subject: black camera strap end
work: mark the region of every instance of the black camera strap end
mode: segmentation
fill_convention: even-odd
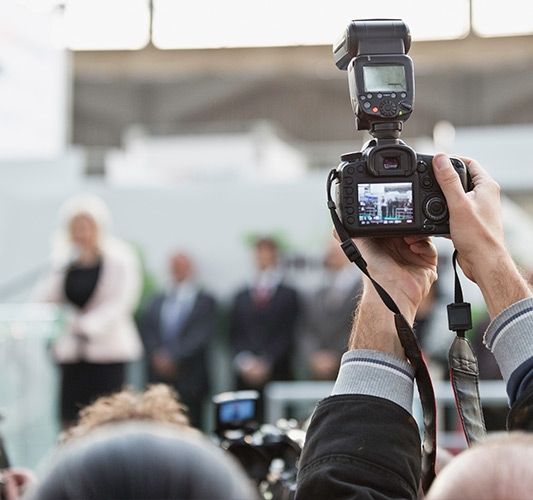
[[[466,331],[472,329],[472,323],[471,304],[464,302],[461,284],[457,270],[457,250],[455,250],[452,259],[455,280],[454,303],[447,305],[449,330],[456,332],[456,336],[449,350],[449,360],[450,378],[456,402],[458,412],[466,439],[469,446],[481,441],[486,433],[482,406],[479,391],[479,370],[476,355],[465,335]]]

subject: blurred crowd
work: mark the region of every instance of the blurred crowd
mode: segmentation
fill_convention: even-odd
[[[275,238],[267,235],[256,238],[251,249],[255,270],[248,280],[228,301],[216,301],[208,283],[200,283],[195,256],[178,249],[172,252],[168,260],[168,283],[141,300],[143,275],[137,254],[129,245],[111,234],[111,215],[104,202],[95,196],[81,196],[67,201],[61,210],[61,228],[55,236],[51,268],[36,290],[36,300],[63,305],[66,312],[65,329],[53,344],[52,355],[60,370],[60,417],[63,429],[77,421],[78,411],[98,397],[118,391],[128,384],[128,363],[142,360],[144,383],[164,383],[174,388],[187,408],[190,420],[195,426],[206,428],[206,409],[213,391],[254,389],[261,393],[269,382],[297,380],[335,380],[347,343],[346,333],[350,328],[362,287],[360,274],[348,261],[336,241],[332,240],[323,251],[321,284],[314,290],[298,290],[285,279],[283,254]],[[436,284],[418,311],[415,330],[436,372],[445,376],[447,348],[435,348],[430,333],[441,329],[435,327],[435,306],[440,298]],[[480,346],[485,321],[481,319],[478,334],[482,378],[500,378],[497,365]],[[216,379],[221,370],[231,375],[223,385]],[[499,420],[493,427],[503,427]]]

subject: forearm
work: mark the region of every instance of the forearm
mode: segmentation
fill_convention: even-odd
[[[477,283],[483,295],[491,320],[511,305],[519,301],[532,296],[530,288],[518,270],[510,255],[505,249],[501,249],[479,258],[480,264],[479,269],[474,276]]]
[[[365,279],[363,295],[357,310],[349,342],[349,349],[367,349],[379,351],[392,355],[402,360],[406,359],[405,354],[397,334],[394,319],[394,315],[383,303],[381,299],[369,281]],[[393,298],[409,323],[413,324],[416,311],[410,303],[399,296]]]

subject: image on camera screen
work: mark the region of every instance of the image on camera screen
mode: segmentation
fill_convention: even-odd
[[[385,92],[402,91],[406,91],[406,79],[404,66],[398,65],[365,65],[363,67],[364,87],[366,92],[376,92],[380,91]]]
[[[220,407],[219,412],[219,420],[223,423],[227,423],[250,420],[254,418],[255,414],[255,400],[239,400],[237,401],[231,401],[223,403]]]
[[[414,224],[412,194],[412,183],[408,182],[398,182],[394,183],[370,183],[358,184],[358,215],[360,225],[398,225]]]

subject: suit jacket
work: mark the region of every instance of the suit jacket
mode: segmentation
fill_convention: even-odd
[[[317,351],[325,349],[337,351],[340,357],[347,349],[347,332],[350,332],[357,303],[362,290],[362,283],[358,282],[345,292],[344,296],[333,305],[328,302],[328,296],[329,288],[325,287],[320,289],[307,301],[304,313],[300,338],[300,346],[304,359],[308,359],[311,354]]]
[[[180,325],[175,337],[175,341],[171,346],[165,345],[165,349],[169,349],[178,370],[177,379],[172,382],[182,397],[200,396],[208,392],[209,380],[206,357],[208,344],[215,330],[216,312],[216,303],[213,297],[205,292],[199,291],[188,315]],[[156,294],[141,315],[140,324],[141,332],[148,357],[155,352],[163,347],[161,316],[162,307],[166,297],[165,293]],[[152,381],[160,381],[153,374],[149,369],[149,376]]]
[[[252,296],[252,290],[248,287],[240,291],[235,298],[230,318],[230,335],[231,347],[234,355],[245,350],[265,358],[272,364],[271,380],[285,380],[291,378],[292,372],[290,364],[294,340],[295,328],[299,307],[297,294],[295,290],[285,285],[279,284],[264,305],[257,305]]]
[[[78,362],[83,360],[96,363],[105,363],[124,362],[138,359],[142,353],[142,344],[133,317],[140,296],[141,279],[138,259],[130,249],[123,245],[102,249],[102,269],[95,289],[87,304],[81,310],[68,305],[65,295],[64,284],[68,267],[66,263],[54,269],[38,287],[35,300],[66,305],[66,313],[65,332],[54,342],[53,351],[56,360],[62,363]]]
[[[367,395],[336,395],[321,401],[315,411],[306,438],[305,446],[300,460],[296,500],[349,499],[359,498],[374,499],[417,499],[421,467],[421,446],[418,427],[412,416],[399,406],[389,400]],[[508,430],[533,431],[533,386],[529,385],[521,398],[514,403],[509,414]]]

